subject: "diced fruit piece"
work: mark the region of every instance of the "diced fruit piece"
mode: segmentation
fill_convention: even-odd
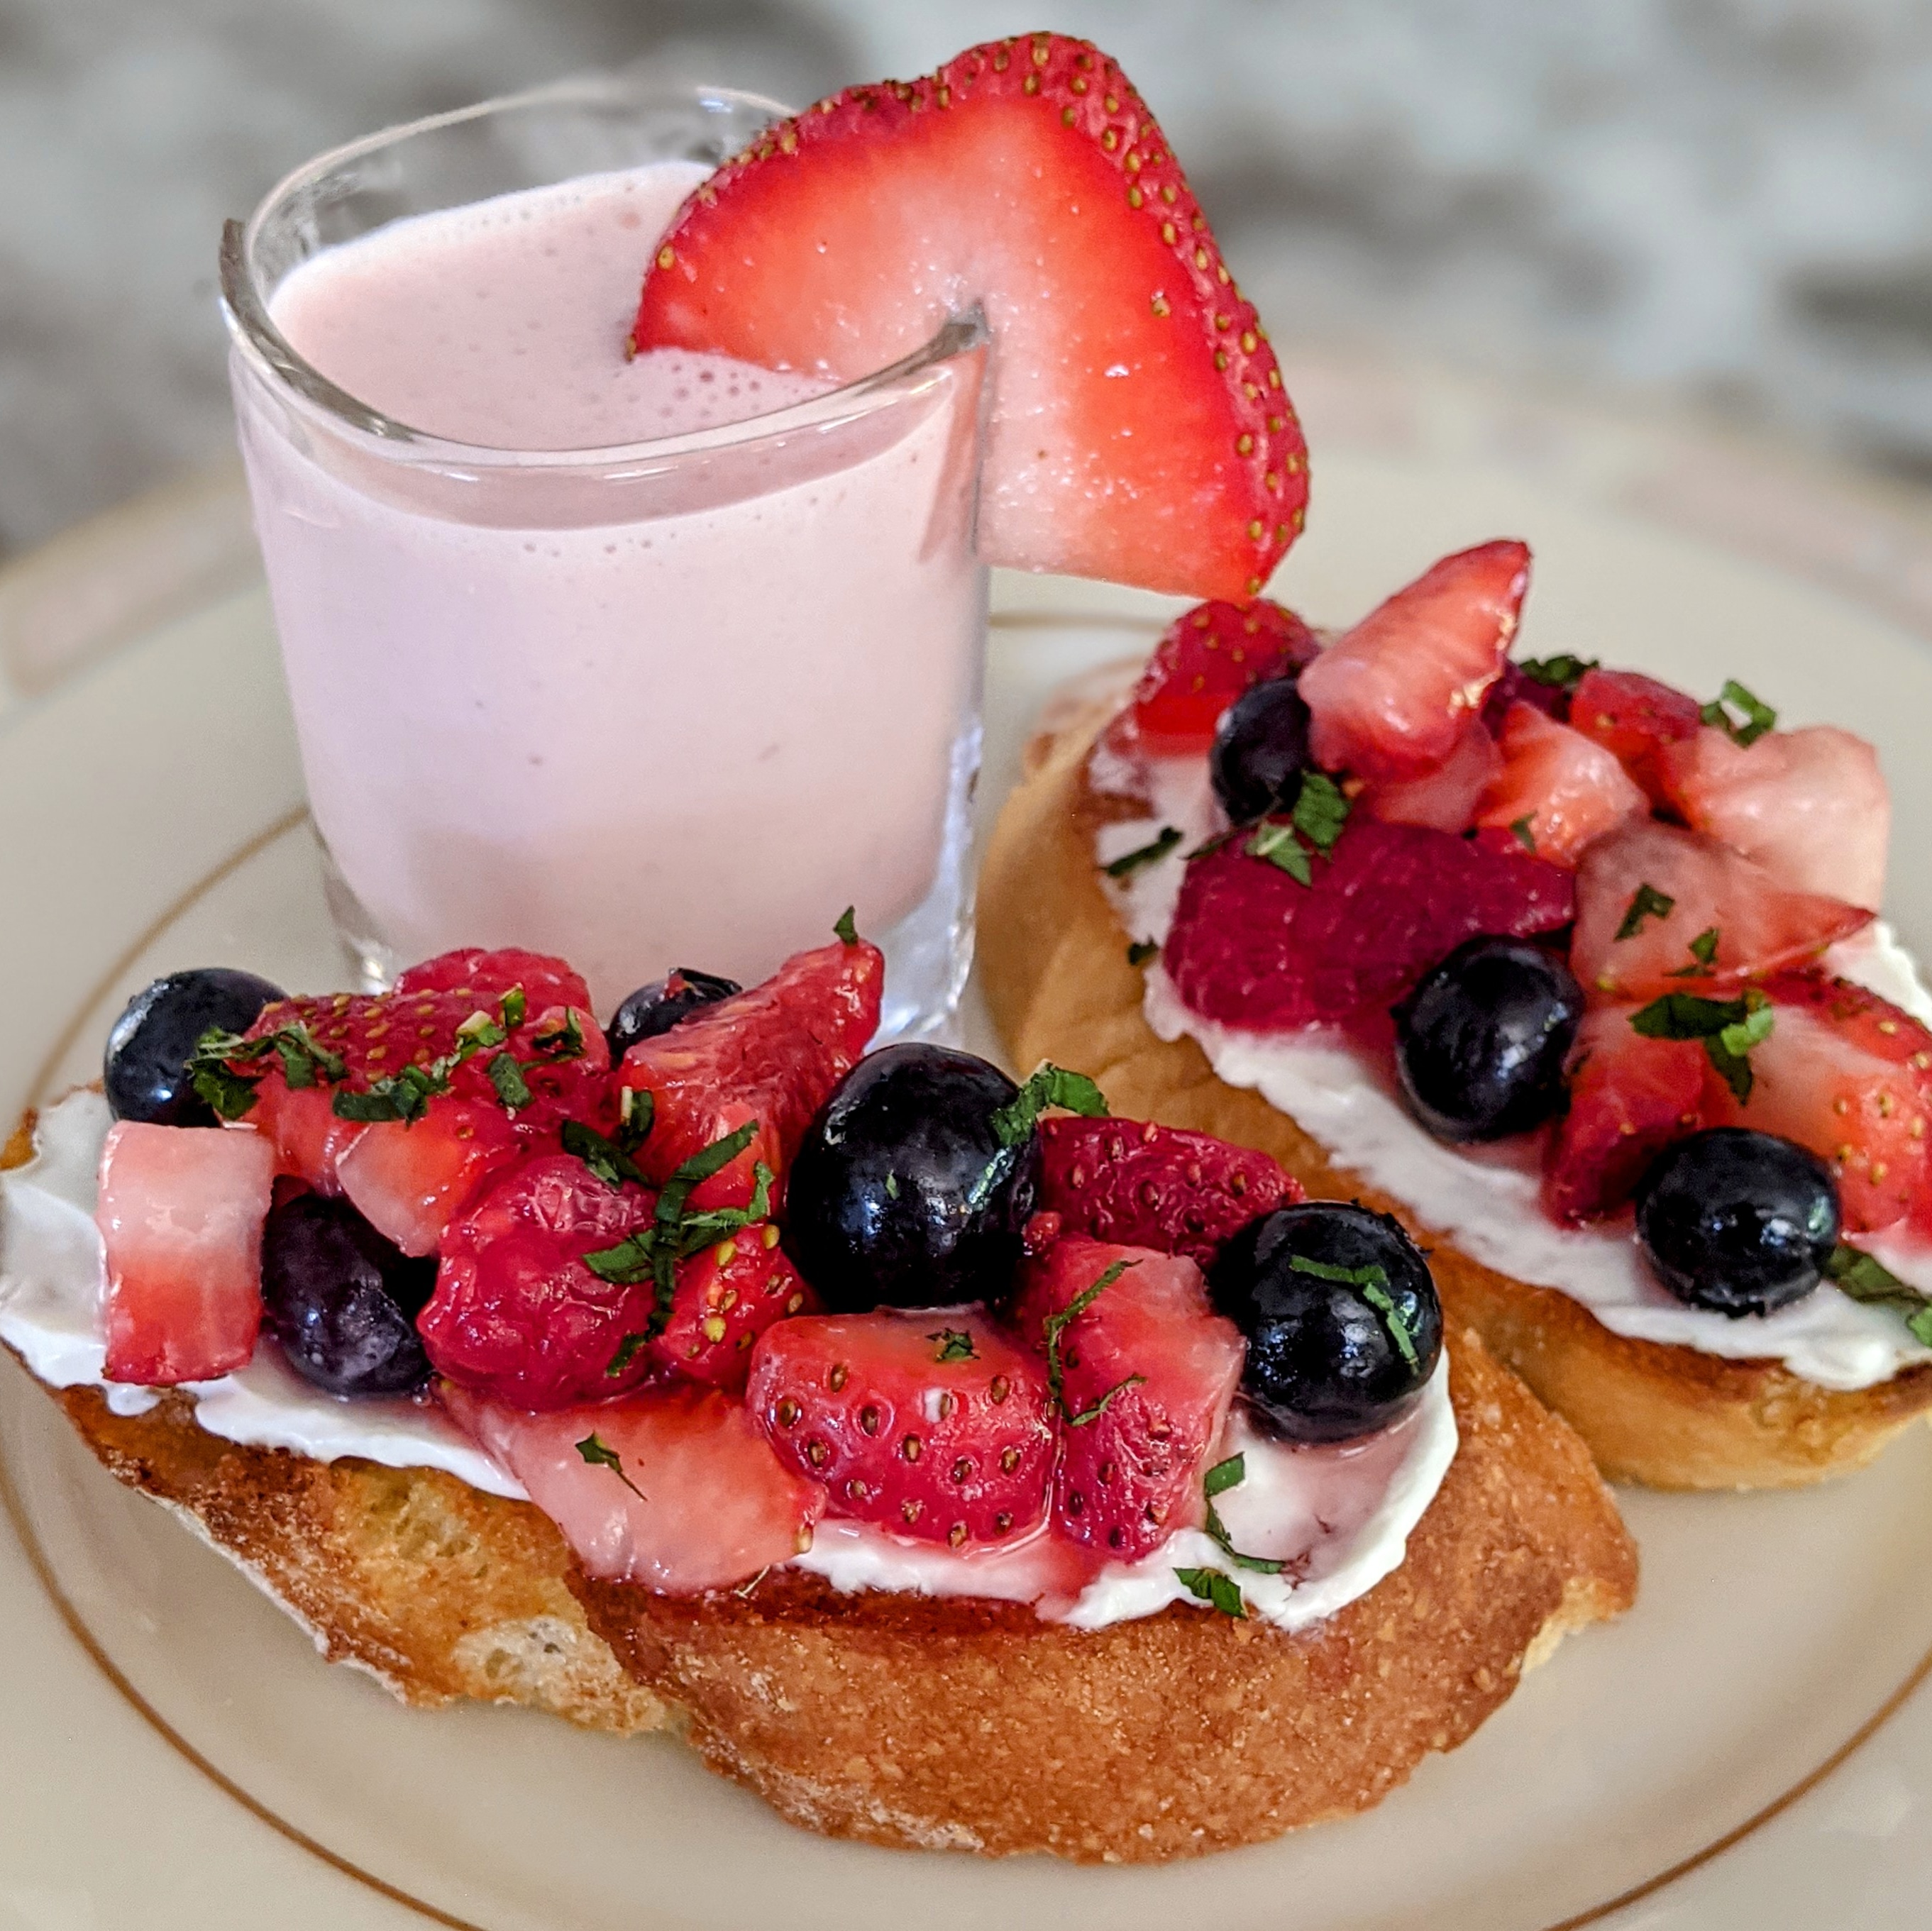
[[[1165,137],[1116,64],[1086,43],[1042,33],[970,49],[926,79],[855,88],[758,136],[752,148],[707,178],[670,226],[648,269],[632,339],[640,350],[666,346],[722,352],[760,366],[857,379],[914,352],[951,316],[981,304],[996,346],[994,400],[980,477],[976,548],[988,562],[1103,578],[1196,597],[1256,595],[1300,527],[1307,487],[1304,443],[1255,311],[1228,280],[1214,241]]]
[[[107,1276],[106,1378],[156,1387],[214,1378],[246,1365],[253,1355],[262,1314],[260,1264],[262,1228],[270,1207],[275,1163],[273,1145],[254,1130],[212,1131],[123,1121],[110,1129],[102,1150],[95,1218],[104,1243]]]
[[[262,1240],[262,1291],[267,1319],[289,1362],[301,1375],[332,1395],[346,1397],[413,1393],[427,1383],[432,1372],[414,1321],[434,1289],[437,1268],[433,1259],[405,1256],[346,1201],[302,1192],[277,1203],[268,1214]]]
[[[1044,1374],[1036,1359],[976,1311],[813,1316],[782,1321],[769,1330],[755,1348],[747,1400],[783,1461],[825,1489],[830,1514],[869,1522],[899,1535],[965,1549],[1011,1542],[1039,1524],[1046,1513],[1054,1445]]]
[[[768,1327],[789,1315],[818,1311],[819,1302],[778,1246],[778,1228],[769,1220],[742,1228],[700,1254],[679,1264],[670,1316],[664,1330],[650,1343],[650,1357],[659,1367],[732,1393],[742,1392],[749,1372],[752,1348]]]
[[[1021,1231],[1034,1208],[1040,1166],[1036,1140],[1031,1133],[1008,1145],[996,1132],[996,1116],[1018,1099],[1020,1089],[994,1066],[970,1054],[922,1042],[898,1042],[866,1057],[843,1079],[806,1132],[790,1177],[787,1195],[786,1243],[805,1276],[835,1312],[866,1312],[879,1306],[924,1307],[1004,1299],[1021,1254]]]
[[[735,980],[688,968],[678,968],[664,979],[652,982],[632,991],[618,1006],[606,1030],[607,1044],[614,1063],[640,1040],[665,1033],[703,1008],[741,992],[743,988]]]
[[[1252,823],[1268,814],[1292,811],[1309,760],[1310,714],[1294,679],[1279,679],[1256,686],[1238,698],[1222,717],[1209,757],[1210,778],[1214,793],[1234,824]]]
[[[1552,720],[1531,706],[1518,703],[1505,715],[1500,741],[1502,767],[1480,801],[1474,822],[1505,837],[1514,837],[1540,857],[1556,864],[1574,865],[1589,842],[1630,819],[1648,816],[1648,801],[1612,752],[1573,728]]]
[[[1629,823],[1594,842],[1582,856],[1576,876],[1576,918],[1571,959],[1573,970],[1588,991],[1640,1003],[1666,991],[1724,991],[1808,960],[1870,922],[1871,914],[1838,899],[1787,889],[1747,858],[1712,838],[1651,821]]]
[[[425,992],[460,992],[479,1004],[490,1004],[516,986],[523,988],[530,1012],[536,1014],[551,1006],[571,1006],[587,1012],[592,1005],[586,982],[564,959],[517,949],[488,949],[469,948],[447,952],[410,967],[398,975],[390,995],[395,999]]]
[[[823,1492],[782,1465],[746,1408],[716,1391],[685,1385],[551,1414],[532,1414],[453,1390],[446,1398],[454,1417],[522,1483],[535,1504],[556,1524],[587,1573],[602,1580],[628,1582],[664,1594],[690,1595],[739,1584],[809,1548],[812,1525],[824,1511]]]
[[[1639,1188],[1636,1225],[1643,1251],[1658,1282],[1681,1300],[1735,1318],[1768,1313],[1801,1299],[1816,1287],[1839,1235],[1839,1213],[1829,1175],[1818,1160],[1791,1141],[1762,1132],[1721,1127],[1700,1132],[1672,1145],[1652,1164]]]
[[[470,1198],[484,1176],[518,1157],[524,1143],[501,1105],[446,1096],[431,1101],[424,1117],[410,1122],[391,1121],[370,1124],[336,1158],[335,1169],[343,1192],[380,1234],[410,1256],[433,1254],[452,1216]]]
[[[1516,703],[1528,703],[1560,724],[1570,721],[1571,689],[1564,683],[1531,676],[1520,661],[1506,659],[1498,677],[1486,696],[1480,715],[1484,727],[1493,736],[1499,734],[1508,710]]]
[[[1862,1051],[1909,1070],[1921,1086],[1932,1089],[1932,1030],[1866,986],[1815,970],[1783,973],[1766,982],[1766,991],[1774,1005],[1807,1009]]]
[[[1318,640],[1297,615],[1270,600],[1244,604],[1211,601],[1184,613],[1165,632],[1132,695],[1130,711],[1140,749],[1152,756],[1178,756],[1203,752],[1211,745],[1220,716],[1238,697],[1256,683],[1280,679],[1312,660],[1320,648]]]
[[[1614,1210],[1628,1201],[1652,1159],[1668,1144],[1699,1128],[1710,1063],[1700,1042],[1646,1037],[1632,1029],[1633,1006],[1600,1006],[1584,1019],[1572,1057],[1569,1109],[1556,1126],[1546,1150],[1542,1198],[1552,1219],[1574,1225]]]
[[[1248,1342],[1241,1386],[1257,1418],[1288,1439],[1309,1443],[1349,1440],[1385,1426],[1414,1405],[1435,1369],[1442,1347],[1442,1310],[1425,1258],[1396,1220],[1354,1204],[1314,1201],[1281,1209],[1244,1229],[1222,1251],[1209,1276],[1214,1305],[1230,1316]]]
[[[863,940],[833,944],[794,955],[764,984],[704,1008],[666,1033],[642,1040],[627,1051],[617,1078],[621,1087],[652,1094],[655,1124],[638,1159],[650,1179],[661,1184],[686,1160],[753,1121],[759,1129],[746,1150],[689,1196],[696,1207],[747,1205],[754,1192],[754,1165],[761,1162],[782,1177],[812,1117],[860,1057],[878,1026],[884,977],[883,955]]]
[[[1028,1264],[1012,1317],[1016,1327],[1060,1375],[1061,1455],[1053,1487],[1056,1531],[1110,1559],[1130,1563],[1150,1552],[1176,1529],[1198,1525],[1205,1512],[1202,1480],[1208,1455],[1220,1439],[1241,1372],[1244,1347],[1234,1326],[1210,1309],[1199,1269],[1186,1257],[1074,1237],[1058,1240],[1042,1258]],[[1083,1309],[1066,1318],[1078,1301],[1103,1280],[1106,1282]]]
[[[1317,658],[1301,675],[1300,688],[1312,715],[1312,743],[1317,762],[1330,770],[1346,769],[1373,782],[1418,777],[1441,765],[1454,750],[1466,724],[1480,715],[1486,694],[1501,673],[1528,583],[1531,555],[1526,544],[1498,540],[1447,557],[1382,604]]]
[[[1695,736],[1702,727],[1700,707],[1695,698],[1641,673],[1596,669],[1586,671],[1572,697],[1568,723],[1612,752],[1653,802],[1664,802],[1658,755],[1670,745]]]
[[[626,1285],[606,1281],[584,1264],[584,1255],[612,1249],[652,1220],[653,1196],[632,1183],[614,1188],[594,1176],[580,1159],[560,1153],[534,1159],[494,1179],[446,1230],[436,1291],[417,1324],[438,1372],[474,1391],[532,1410],[555,1409],[617,1394],[642,1378],[651,1365],[641,1345],[652,1319],[655,1294],[650,1282]]]
[[[1264,1153],[1233,1146],[1206,1135],[1127,1120],[1060,1117],[1042,1121],[1040,1130],[1043,1164],[1039,1201],[1066,1234],[1186,1256],[1204,1268],[1222,1243],[1247,1221],[1304,1197],[1300,1185]]]
[[[1823,893],[1874,910],[1882,904],[1890,824],[1889,794],[1872,745],[1846,730],[1822,726],[1767,734],[1742,747],[1720,730],[1708,727],[1662,751],[1658,760],[1664,794],[1688,824],[1742,851],[1788,889]]]
[[[339,1196],[343,1190],[338,1171],[340,1162],[367,1129],[363,1125],[338,1117],[332,1110],[333,1089],[321,1084],[291,1090],[279,1068],[273,1068],[262,1080],[246,1121],[274,1146],[278,1171],[302,1180],[325,1195]]]
[[[172,973],[154,981],[129,1002],[110,1033],[104,1061],[104,1088],[116,1118],[172,1126],[213,1126],[218,1123],[214,1111],[193,1089],[188,1067],[203,1033],[212,1029],[239,1033],[250,1027],[266,1005],[286,997],[280,988],[254,973],[211,967]]]
[[[1525,937],[1568,924],[1573,913],[1573,874],[1520,853],[1491,850],[1426,827],[1384,824],[1356,814],[1343,829],[1329,859],[1312,861],[1312,886],[1304,886],[1268,860],[1246,855],[1239,840],[1190,864],[1162,960],[1183,1000],[1200,1015],[1250,1028],[1288,1028],[1346,1018],[1366,1008],[1389,1006],[1459,943],[1480,934]]]
[[[1454,748],[1440,766],[1414,778],[1390,780],[1369,787],[1360,802],[1362,808],[1385,822],[1420,826],[1459,835],[1472,825],[1478,802],[1502,767],[1502,755],[1490,731],[1472,724],[1465,727]]]

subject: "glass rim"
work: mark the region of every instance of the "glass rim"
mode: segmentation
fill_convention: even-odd
[[[618,444],[560,448],[513,448],[439,436],[387,415],[329,379],[294,349],[272,321],[254,269],[256,247],[266,219],[305,187],[336,168],[411,139],[504,112],[552,106],[680,100],[751,107],[778,120],[794,111],[770,97],[740,90],[615,71],[566,79],[391,126],[321,152],[290,171],[267,192],[246,220],[224,222],[218,272],[224,316],[233,346],[258,376],[358,435],[392,460],[478,469],[655,468],[670,458],[719,452],[804,430],[829,429],[925,393],[934,376],[958,357],[982,347],[990,338],[980,305],[949,317],[923,344],[891,364],[787,406],[680,435]]]

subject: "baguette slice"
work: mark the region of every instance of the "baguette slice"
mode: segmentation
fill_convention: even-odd
[[[1126,961],[1126,940],[1097,882],[1093,838],[1108,808],[1087,783],[1088,753],[1118,700],[1110,697],[1059,707],[1028,748],[1027,775],[1004,807],[980,878],[978,965],[991,1014],[1014,1064],[1030,1066],[1044,1057],[1089,1072],[1120,1113],[1204,1132],[1269,1153],[1316,1197],[1354,1198],[1402,1219],[1426,1245],[1448,1321],[1473,1328],[1491,1352],[1582,1434],[1606,1478],[1677,1490],[1797,1486],[1862,1466],[1910,1421],[1932,1409],[1932,1363],[1854,1393],[1826,1390],[1774,1362],[1724,1360],[1689,1348],[1619,1337],[1560,1291],[1517,1282],[1466,1256],[1408,1212],[1329,1158],[1318,1142],[1256,1093],[1221,1082],[1193,1040],[1162,1042],[1143,1022],[1142,973]]]

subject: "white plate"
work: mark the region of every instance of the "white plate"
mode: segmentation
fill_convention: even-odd
[[[1932,1432],[1917,1430],[1867,1474],[1826,1490],[1780,1498],[1624,1498],[1646,1565],[1641,1603],[1622,1624],[1569,1643],[1467,1747],[1425,1766],[1375,1814],[1203,1863],[1126,1872],[883,1852],[796,1833],[664,1740],[617,1742],[517,1711],[404,1712],[362,1678],[321,1665],[302,1633],[175,1522],[104,1476],[39,1394],[9,1366],[0,1392],[0,1927],[65,1931],[125,1926],[344,1931],[436,1923],[496,1931],[778,1926],[798,1931],[1107,1924],[1109,1931],[1291,1924],[1299,1931],[1550,1931],[1550,1927],[1923,1924],[1931,1871],[1932,1699]],[[131,988],[172,966],[234,961],[302,988],[339,983],[262,599],[253,592],[158,631],[46,699],[0,717],[1,1110],[50,1093],[92,1071],[107,1021]],[[1881,743],[1905,827],[1932,816],[1932,770],[1918,740],[1932,714],[1932,658],[1902,629],[1850,598],[1606,508],[1588,492],[1461,454],[1330,448],[1316,529],[1278,586],[1318,621],[1348,618],[1444,549],[1507,530],[1528,535],[1539,551],[1527,643],[1665,670],[1700,691],[1738,675],[1796,719],[1834,718]],[[1163,605],[1106,589],[1024,580],[1001,585],[989,700],[988,808],[1010,784],[1027,721],[1058,677],[1145,644]],[[1932,949],[1932,883],[1901,837],[1892,907],[1908,940]]]

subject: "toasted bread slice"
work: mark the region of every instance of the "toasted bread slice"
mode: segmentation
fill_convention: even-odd
[[[1125,958],[1126,939],[1097,882],[1093,837],[1108,808],[1087,784],[1088,753],[1114,701],[1099,698],[1052,716],[1028,751],[1027,775],[1004,805],[980,878],[978,965],[990,1011],[1014,1063],[1029,1066],[1045,1057],[1090,1073],[1118,1112],[1204,1132],[1268,1152],[1318,1197],[1352,1198],[1398,1216],[1432,1246],[1431,1264],[1449,1321],[1473,1327],[1490,1351],[1581,1432],[1606,1478],[1678,1490],[1797,1486],[1862,1466],[1909,1422],[1932,1409],[1932,1363],[1858,1392],[1831,1391],[1798,1378],[1775,1362],[1724,1360],[1686,1347],[1621,1338],[1562,1292],[1516,1281],[1462,1255],[1403,1208],[1328,1158],[1320,1144],[1256,1093],[1223,1084],[1192,1040],[1162,1042],[1142,1021],[1142,976]]]

